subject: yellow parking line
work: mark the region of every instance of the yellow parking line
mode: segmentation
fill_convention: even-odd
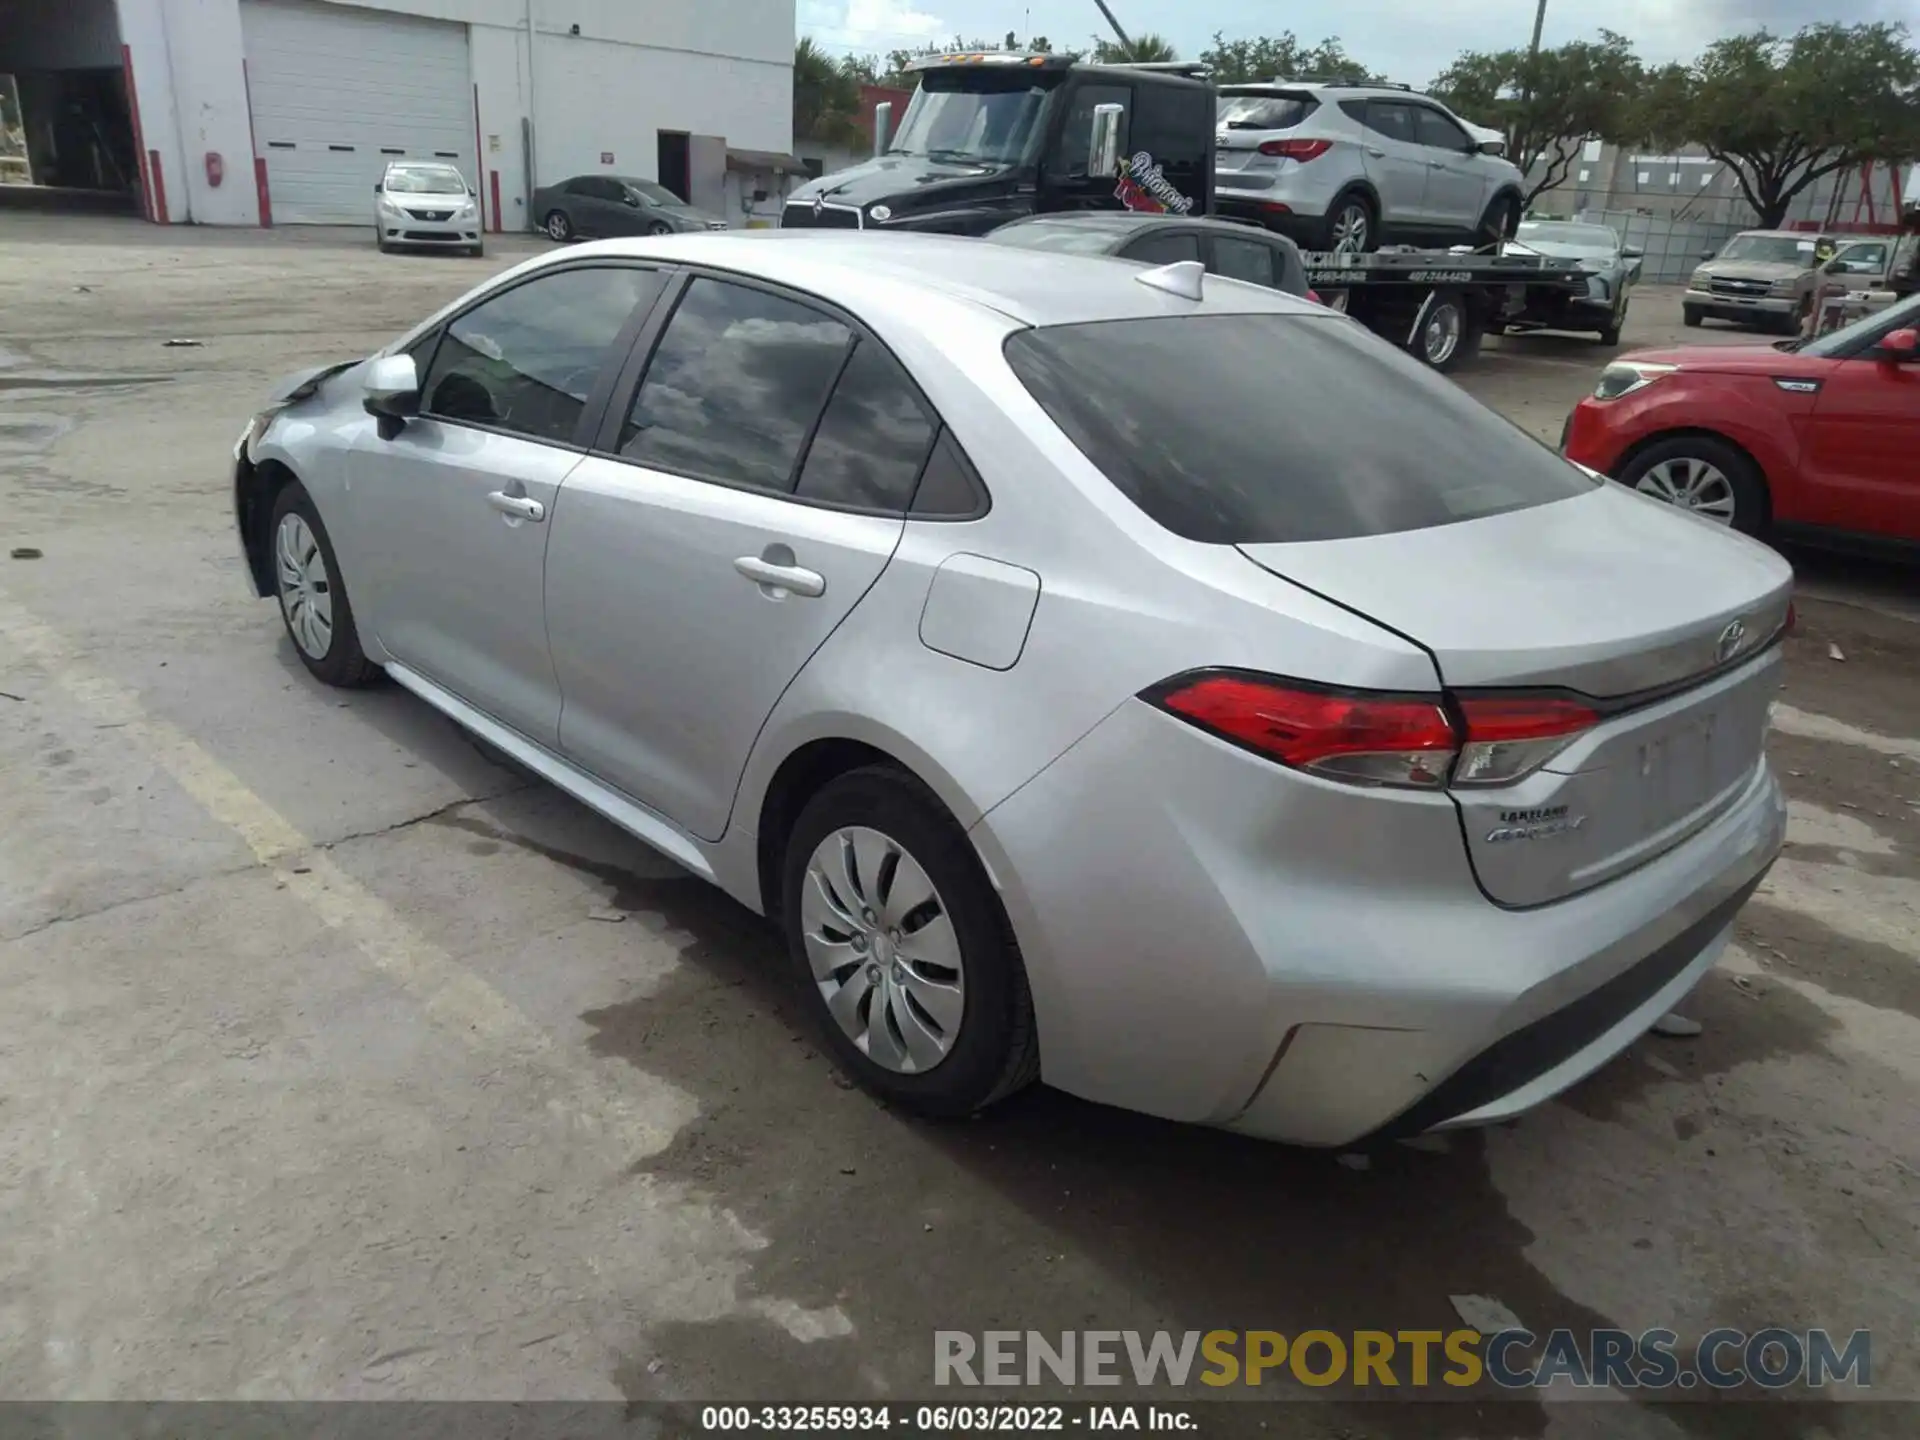
[[[552,1037],[473,971],[411,929],[392,907],[340,868],[334,860],[178,727],[148,714],[136,692],[78,661],[63,637],[21,607],[0,595],[0,642],[39,665],[95,724],[116,726],[208,814],[238,836],[255,857],[329,928],[346,937],[376,968],[420,1004],[430,1017],[469,1044],[531,1069],[542,1080],[549,1106],[584,1128],[609,1135],[638,1155],[657,1153],[698,1110],[690,1095],[623,1065],[618,1089],[604,1063],[568,1055]]]

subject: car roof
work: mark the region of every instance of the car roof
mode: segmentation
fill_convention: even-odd
[[[1076,256],[949,236],[801,230],[755,230],[597,241],[538,258],[508,273],[515,274],[599,255],[654,259],[670,263],[706,264],[807,292],[857,311],[877,281],[920,291],[1033,326],[1174,315],[1261,312],[1323,316],[1330,312],[1301,298],[1265,288],[1231,283],[1203,284],[1203,300],[1190,302],[1138,281],[1144,271],[1096,256]]]
[[[459,173],[459,167],[452,161],[434,158],[413,158],[397,157],[388,160],[385,169],[405,168],[443,171]]]
[[[1042,214],[1011,222],[999,229],[1054,227],[1128,234],[1147,229],[1177,225],[1289,245],[1291,241],[1263,227],[1209,216],[1190,216],[1122,211],[1094,211],[1086,212]]]

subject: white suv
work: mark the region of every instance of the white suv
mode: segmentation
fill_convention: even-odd
[[[1488,132],[1471,127],[1439,102],[1403,87],[1322,82],[1275,82],[1221,86],[1216,125],[1216,208],[1223,216],[1259,222],[1314,250],[1372,251],[1384,242],[1434,245],[1483,244],[1512,236],[1523,211],[1523,176]]]

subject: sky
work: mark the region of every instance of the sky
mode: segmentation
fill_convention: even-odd
[[[1463,49],[1494,50],[1527,44],[1535,15],[1535,0],[1303,0],[1283,6],[1249,0],[1214,0],[1201,6],[1186,0],[1107,0],[1127,33],[1157,32],[1171,41],[1182,58],[1198,56],[1218,30],[1231,40],[1291,30],[1306,44],[1337,34],[1354,57],[1396,81],[1424,87]],[[1107,33],[1094,0],[797,0],[799,30],[833,53],[875,53],[949,39],[957,32],[967,37],[998,38],[1008,31],[1048,36],[1056,48],[1086,47],[1095,35]],[[1688,59],[1717,37],[1759,26],[1787,32],[1811,21],[1904,21],[1920,32],[1920,0],[1609,0],[1604,4],[1549,0],[1542,40],[1548,46],[1593,36],[1603,25],[1628,36],[1649,63]]]

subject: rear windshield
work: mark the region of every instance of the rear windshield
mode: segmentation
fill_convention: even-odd
[[[1220,544],[1316,541],[1419,530],[1538,505],[1590,491],[1594,482],[1547,448],[1405,354],[1339,317],[1253,314],[1135,319],[1029,329],[1010,336],[1004,352],[1013,371],[1054,422],[1111,482],[1162,527],[1189,540]]]
[[[1219,128],[1235,130],[1271,130],[1292,128],[1313,112],[1319,103],[1310,95],[1270,94],[1223,95],[1218,101],[1216,123]]]

